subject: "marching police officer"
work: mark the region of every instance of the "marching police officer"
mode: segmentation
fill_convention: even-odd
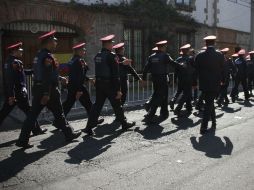
[[[248,88],[250,95],[253,95],[252,91],[254,80],[254,51],[250,51],[252,52],[249,52],[249,59],[247,60],[248,76]]]
[[[221,84],[220,90],[217,102],[217,103],[219,107],[223,106],[221,104],[224,102],[226,105],[229,104],[229,100],[227,96],[227,92],[229,84],[230,79],[230,75],[232,72],[233,67],[232,62],[232,60],[227,57],[227,54],[229,50],[229,48],[225,48],[221,50],[221,51],[224,56],[223,73]]]
[[[167,118],[169,114],[168,107],[168,85],[167,76],[169,72],[169,65],[174,62],[172,58],[166,53],[167,45],[167,41],[165,40],[157,43],[156,44],[158,48],[158,51],[150,56],[148,59],[147,63],[144,68],[143,73],[142,79],[145,81],[147,78],[147,74],[149,71],[152,75],[152,79],[154,87],[154,92],[152,98],[150,102],[151,105],[147,115],[145,115],[145,121],[148,122],[153,122],[154,117],[157,109],[159,107],[161,107],[160,114],[161,118]]]
[[[236,97],[238,93],[238,87],[240,83],[242,84],[245,97],[246,102],[249,98],[249,96],[247,84],[247,63],[244,57],[245,55],[245,50],[243,49],[239,51],[238,54],[239,57],[234,61],[234,65],[236,69],[235,79],[235,83],[231,93],[232,102],[235,102]]]
[[[22,127],[21,133],[16,145],[25,148],[29,148],[33,146],[29,144],[29,138],[30,134],[33,124],[44,107],[47,106],[47,108],[53,112],[55,119],[57,128],[61,129],[65,136],[66,141],[71,141],[76,138],[80,136],[81,132],[74,132],[72,128],[68,123],[65,118],[60,97],[60,93],[58,87],[58,77],[59,79],[58,70],[58,64],[57,60],[53,57],[52,53],[55,49],[57,45],[57,40],[54,35],[57,32],[54,30],[39,37],[41,41],[42,49],[38,53],[34,60],[34,75],[33,98],[31,111],[29,114]]]
[[[29,104],[28,95],[26,85],[24,67],[23,63],[20,59],[22,58],[23,52],[22,46],[22,42],[20,42],[9,46],[7,49],[10,53],[5,64],[4,65],[3,76],[4,74],[4,85],[6,98],[3,107],[0,112],[0,126],[4,120],[13,109],[16,105],[17,105],[27,116],[30,111],[31,108]],[[48,129],[41,129],[37,121],[35,121],[32,131],[33,135],[37,135],[45,133]]]
[[[72,47],[74,54],[72,58],[68,64],[69,68],[68,94],[65,102],[63,102],[63,108],[65,116],[68,114],[76,100],[79,100],[82,105],[86,110],[88,114],[88,116],[91,110],[92,104],[89,93],[84,83],[85,81],[89,82],[88,81],[92,82],[95,81],[91,78],[87,78],[86,74],[89,69],[87,64],[84,59],[84,58],[86,51],[85,47],[85,43],[80,43]],[[101,119],[98,122],[98,124],[102,123],[105,120]]]
[[[205,40],[207,49],[204,51],[202,51],[196,56],[195,61],[195,65],[198,72],[199,82],[199,87],[202,92],[205,102],[204,109],[203,118],[200,130],[200,134],[204,134],[208,132],[208,122],[211,117],[212,123],[212,129],[216,130],[216,120],[215,115],[214,100],[219,90],[222,77],[223,73],[223,68],[224,58],[221,52],[217,51],[214,46],[215,44],[216,36],[208,36],[203,39]]]
[[[124,64],[123,61],[127,59],[124,55],[124,43],[120,43],[113,46],[113,49],[115,49],[115,52],[119,59],[119,72],[120,76],[121,90],[122,93],[121,102],[123,106],[126,100],[128,88],[128,73],[131,73],[133,77],[137,80],[141,82],[141,85],[143,85],[143,81],[142,80],[139,76],[135,70],[131,65],[132,64]]]
[[[93,131],[92,128],[96,127],[98,118],[105,101],[107,97],[108,98],[114,110],[116,117],[117,121],[121,123],[123,131],[135,125],[135,122],[129,123],[127,122],[121,103],[121,88],[119,72],[119,64],[130,64],[132,62],[127,59],[124,60],[120,63],[119,59],[116,54],[112,52],[113,48],[113,40],[116,35],[110,35],[100,39],[102,43],[102,48],[100,52],[96,55],[94,59],[95,63],[96,87],[96,100],[91,110],[86,127],[83,131],[89,135],[93,135]]]
[[[194,67],[193,66],[194,62],[193,58],[188,55],[191,45],[189,44],[187,44],[183,46],[179,49],[182,51],[182,56],[178,58],[177,58],[175,62],[178,63],[175,65],[178,75],[177,73],[178,79],[178,88],[182,89],[182,95],[174,112],[177,115],[179,115],[184,103],[186,103],[186,108],[188,112],[188,114],[190,114],[192,110],[192,106],[191,102],[192,98],[192,79],[194,71]]]

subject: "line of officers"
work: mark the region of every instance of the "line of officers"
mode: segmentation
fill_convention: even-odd
[[[34,59],[33,66],[34,78],[34,82],[32,91],[33,95],[32,105],[29,104],[24,71],[24,66],[21,60],[23,51],[21,42],[8,46],[9,55],[5,63],[3,72],[4,76],[5,101],[0,113],[0,125],[16,105],[26,114],[26,118],[22,126],[20,135],[16,145],[23,148],[30,148],[34,146],[29,143],[30,134],[37,135],[44,134],[47,130],[41,128],[37,120],[40,113],[45,106],[53,113],[54,117],[53,126],[62,131],[67,142],[77,138],[81,135],[81,131],[74,131],[67,121],[66,116],[77,99],[83,105],[87,112],[88,116],[87,125],[82,131],[90,135],[94,135],[93,128],[104,122],[104,118],[100,118],[100,113],[103,107],[105,100],[109,100],[115,113],[116,121],[120,122],[123,132],[135,125],[135,122],[128,122],[124,114],[123,106],[126,100],[126,96],[128,87],[128,73],[132,74],[136,80],[139,80],[142,86],[145,86],[147,78],[147,73],[151,73],[154,91],[150,99],[145,105],[147,112],[144,118],[144,122],[151,123],[156,122],[155,115],[158,108],[160,108],[160,114],[159,118],[163,120],[167,119],[169,115],[168,104],[168,88],[169,82],[168,78],[170,67],[174,67],[178,82],[178,87],[176,95],[170,102],[170,106],[176,115],[180,116],[182,107],[186,104],[186,110],[190,114],[192,110],[192,91],[194,86],[194,95],[197,96],[197,85],[199,80],[199,90],[201,90],[201,94],[196,105],[197,110],[203,108],[203,118],[200,130],[201,135],[209,132],[208,127],[208,121],[212,120],[212,125],[211,129],[216,129],[216,123],[214,103],[216,97],[219,105],[223,103],[228,104],[227,90],[231,73],[235,82],[231,95],[233,103],[238,95],[238,86],[240,82],[243,86],[246,100],[250,97],[248,90],[251,90],[254,79],[254,52],[250,52],[248,63],[244,57],[246,53],[243,49],[239,51],[232,60],[227,57],[228,48],[219,51],[214,48],[216,36],[208,36],[204,38],[206,44],[205,48],[196,55],[191,50],[191,45],[187,44],[181,47],[181,56],[174,61],[167,52],[167,46],[168,42],[166,40],[158,42],[153,50],[153,54],[150,55],[144,68],[142,77],[139,76],[131,64],[132,60],[124,57],[124,43],[114,44],[114,39],[115,35],[109,35],[99,39],[102,43],[102,50],[94,57],[95,69],[95,79],[87,77],[88,66],[84,59],[86,52],[85,43],[80,43],[73,46],[73,56],[68,64],[69,68],[69,73],[68,80],[58,74],[59,64],[52,54],[55,50],[57,46],[57,39],[55,36],[56,31],[54,30],[39,37],[41,48]],[[93,83],[96,88],[96,96],[95,103],[93,104],[84,81]],[[59,81],[66,85],[68,89],[67,99],[62,103],[58,86]],[[177,107],[174,110],[174,104],[178,101]],[[249,84],[247,85],[247,76]],[[252,70],[246,68],[252,68]]]

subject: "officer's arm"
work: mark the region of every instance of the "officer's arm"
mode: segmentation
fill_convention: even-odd
[[[128,69],[129,71],[135,79],[136,80],[142,80],[139,76],[134,68],[130,65],[128,65]]]
[[[179,64],[171,58],[172,57],[167,54],[166,58],[166,62],[167,64],[171,64],[175,67]]]
[[[119,67],[119,63],[116,55],[112,54],[110,54],[108,62],[110,67],[111,73],[111,77],[113,85],[116,89],[118,91],[122,90],[121,89],[120,84]]]
[[[4,66],[4,73],[5,71],[4,78],[7,90],[7,93],[8,97],[14,97],[15,95],[14,90],[15,82],[14,84],[15,73],[14,68],[15,70],[15,66],[12,62],[12,64],[7,64],[7,62]]]
[[[143,70],[142,78],[143,80],[147,80],[147,74],[150,70],[151,66],[151,63],[150,58],[149,58]]]
[[[48,96],[50,94],[51,80],[52,71],[53,63],[53,58],[49,57],[47,57],[43,60],[42,73],[42,80],[43,94],[44,96]]]

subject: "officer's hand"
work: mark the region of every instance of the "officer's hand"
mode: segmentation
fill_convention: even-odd
[[[68,83],[68,79],[64,77],[62,77],[61,80],[62,85],[67,85]]]
[[[9,97],[8,100],[9,105],[12,106],[15,102],[16,101],[15,97]]]
[[[48,102],[50,98],[48,95],[44,95],[41,100],[41,104],[44,105],[46,105]]]
[[[117,91],[117,94],[116,99],[121,99],[122,95],[122,92],[121,91]]]
[[[123,61],[123,65],[131,65],[132,61],[131,59],[126,59]]]
[[[93,84],[94,86],[95,84],[95,79],[89,79],[89,82]]]
[[[83,92],[79,91],[76,93],[76,100],[80,100],[79,99],[83,94]]]

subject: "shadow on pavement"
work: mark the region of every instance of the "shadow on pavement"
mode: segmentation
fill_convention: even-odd
[[[15,176],[20,172],[27,166],[37,161],[41,158],[49,153],[66,145],[66,143],[64,143],[64,140],[56,140],[61,138],[59,133],[57,133],[53,135],[42,141],[41,140],[41,145],[37,146],[40,148],[44,148],[46,149],[30,153],[26,153],[24,149],[18,149],[12,152],[12,153],[9,157],[4,160],[3,159],[0,163],[0,183],[5,181]]]
[[[240,111],[241,111],[242,108],[241,107],[237,109],[236,109],[229,107],[225,107],[225,106],[221,108],[221,110],[227,113],[234,113]]]
[[[204,152],[207,157],[214,158],[222,158],[222,155],[231,155],[233,149],[233,145],[230,139],[229,138],[224,136],[223,138],[225,142],[226,143],[223,142],[221,138],[215,135],[215,131],[211,129],[209,133],[198,138],[198,142],[196,137],[191,137],[190,140],[194,149],[198,151]]]
[[[101,125],[93,131],[96,133],[96,136],[84,136],[83,138],[83,142],[80,143],[75,147],[69,151],[68,150],[68,155],[71,157],[68,159],[64,161],[71,164],[78,164],[82,162],[83,160],[88,161],[98,156],[109,149],[114,142],[112,141],[119,136],[124,132],[121,130],[116,131],[116,129],[120,126],[116,123],[117,124],[112,123],[114,124],[107,124]],[[110,134],[108,135],[104,136],[106,135],[104,134]]]

